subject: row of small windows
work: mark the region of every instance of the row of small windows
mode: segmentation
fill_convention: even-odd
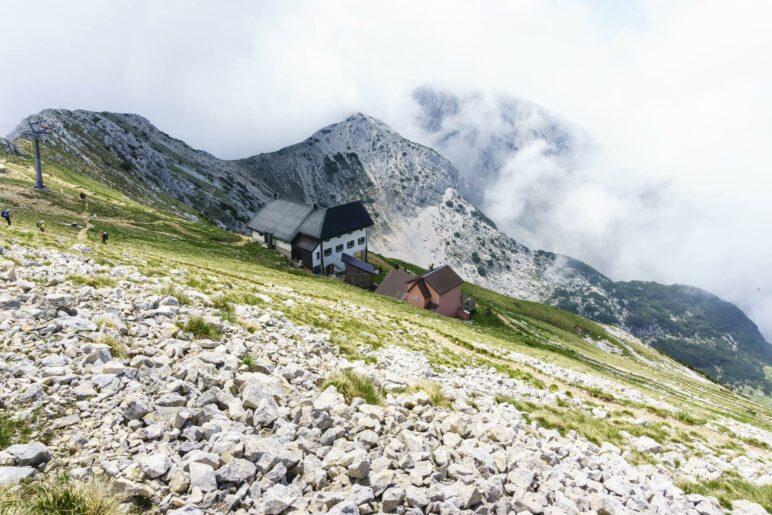
[[[341,253],[344,248],[344,244],[338,244],[335,248],[335,253]],[[349,249],[354,248],[355,244],[354,240],[351,240],[346,243],[346,248]],[[332,254],[332,248],[325,248],[324,251],[324,256],[327,257]],[[365,237],[360,237],[357,241],[357,245],[364,245],[365,241]],[[319,257],[318,255],[319,253],[317,251],[317,258]]]

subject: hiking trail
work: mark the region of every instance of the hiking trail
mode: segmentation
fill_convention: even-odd
[[[85,218],[86,226],[79,231],[77,238],[80,241],[87,241],[87,236],[88,230],[93,227],[90,221],[90,218],[88,214],[88,207],[87,202],[84,207],[83,216]]]

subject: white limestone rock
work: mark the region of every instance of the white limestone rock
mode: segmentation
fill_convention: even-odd
[[[28,466],[22,466],[18,467],[14,466],[0,466],[0,485],[12,484],[33,477],[37,471],[35,468]]]
[[[168,456],[160,454],[146,456],[141,458],[139,462],[142,472],[149,478],[154,479],[163,475],[170,469],[172,462]]]
[[[3,450],[2,453],[11,457],[13,464],[20,466],[37,466],[46,463],[52,459],[52,454],[49,448],[41,442],[32,442],[25,444],[15,444]]]

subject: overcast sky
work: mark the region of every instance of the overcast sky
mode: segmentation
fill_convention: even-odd
[[[140,113],[168,133],[224,158],[242,157],[296,142],[320,128],[358,110],[376,116],[405,134],[415,135],[409,91],[422,84],[462,93],[506,94],[532,101],[589,135],[597,151],[562,197],[566,206],[556,206],[547,234],[529,234],[527,243],[582,258],[616,280],[636,278],[699,285],[740,304],[772,338],[772,105],[772,1],[527,0],[510,2],[422,1],[215,2],[33,0],[1,3],[3,48],[0,52],[0,135],[9,132],[22,117],[50,106]],[[657,185],[657,199],[648,196],[651,185]]]

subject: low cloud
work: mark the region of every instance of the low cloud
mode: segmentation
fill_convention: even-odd
[[[651,172],[650,160],[633,160],[627,152],[628,146],[616,147],[603,142],[602,134],[583,131],[534,104],[498,94],[454,95],[448,92],[421,88],[422,95],[416,97],[422,106],[415,115],[415,137],[447,154],[458,164],[468,181],[485,185],[480,194],[481,206],[505,232],[533,248],[547,249],[582,259],[616,280],[643,280],[698,285],[739,304],[769,334],[772,279],[764,271],[771,256],[768,241],[753,236],[764,232],[770,210],[753,201],[753,194],[740,178],[759,164],[744,163],[752,168],[737,170],[738,182],[731,188],[720,191],[705,187],[706,176],[723,177],[718,169],[703,162],[700,172],[690,176],[690,158],[677,149],[679,140],[689,142],[689,134],[667,134],[675,148],[668,149],[674,159],[684,159],[683,173],[670,176]]]

